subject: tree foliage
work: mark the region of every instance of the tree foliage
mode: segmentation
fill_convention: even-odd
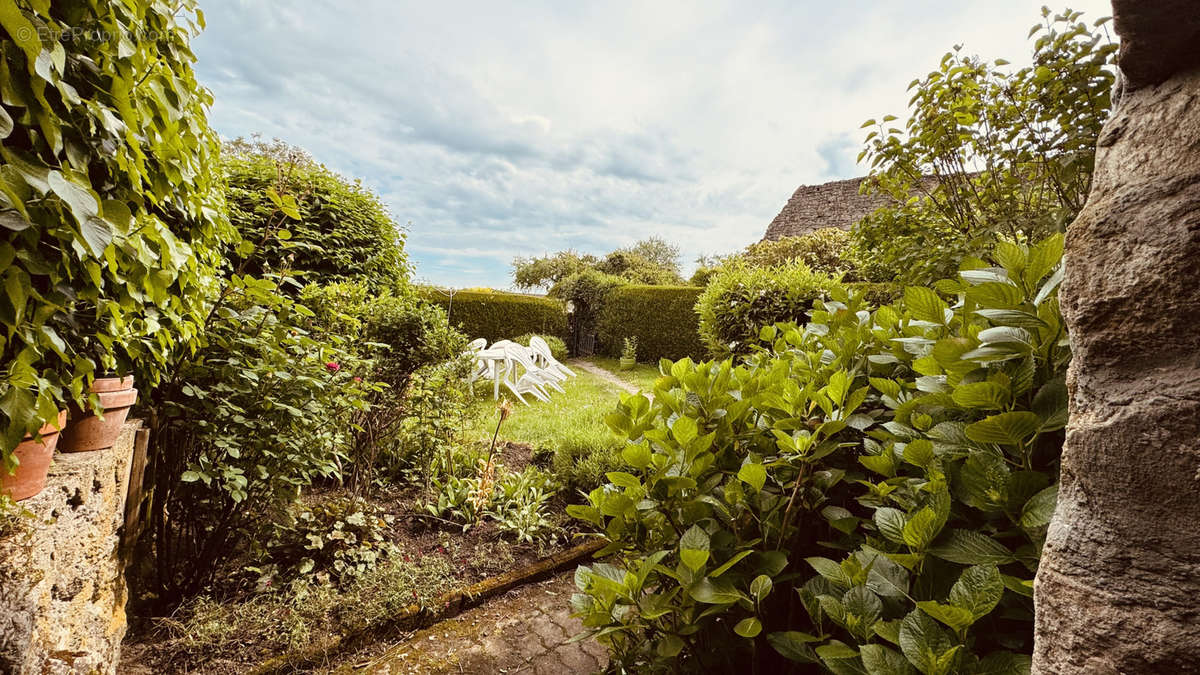
[[[651,237],[640,241],[629,247],[614,250],[602,258],[569,250],[542,257],[518,257],[513,261],[514,280],[517,287],[526,289],[549,288],[553,291],[556,285],[573,275],[588,271],[593,271],[621,278],[631,283],[650,285],[677,285],[682,283],[679,265],[679,248],[658,237]],[[560,292],[559,297],[566,297]]]
[[[171,6],[145,1],[115,3],[98,0],[64,3],[0,0],[0,271],[0,358],[6,366],[0,385],[0,456],[5,464],[20,437],[53,417],[67,399],[81,400],[88,380],[100,371],[136,372],[141,385],[156,383],[171,351],[194,345],[204,320],[220,243],[230,236],[213,172],[217,148],[205,116],[212,97],[195,79],[189,41],[203,21],[194,1],[182,0]]]
[[[1102,125],[1110,111],[1116,47],[1104,31],[1105,18],[1088,25],[1077,11],[1054,14],[1044,8],[1042,23],[1033,26],[1034,48],[1031,66],[1013,70],[1003,58],[990,61],[955,50],[945,55],[936,70],[910,84],[909,116],[902,129],[892,114],[862,125],[870,130],[860,160],[868,160],[872,171],[865,187],[893,198],[894,203],[875,212],[855,228],[858,256],[877,266],[863,274],[868,281],[885,281],[892,277],[912,283],[927,283],[951,273],[960,258],[981,255],[997,236],[1027,244],[1063,230],[1083,206],[1091,184],[1096,143]]]

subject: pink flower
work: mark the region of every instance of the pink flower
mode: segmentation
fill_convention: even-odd
[[[362,382],[362,378],[358,376],[356,376],[352,379],[356,382]]]
[[[325,364],[326,369],[330,372],[336,372],[340,370],[340,364],[334,361],[330,361]]]

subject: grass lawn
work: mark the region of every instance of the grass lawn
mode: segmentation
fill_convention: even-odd
[[[622,392],[616,386],[580,369],[574,369],[578,376],[561,383],[564,392],[549,391],[550,402],[542,402],[529,395],[524,395],[529,405],[522,404],[502,387],[501,396],[511,400],[513,411],[502,427],[499,436],[503,440],[530,444],[537,453],[553,455],[553,470],[569,489],[589,489],[600,483],[604,472],[616,469],[619,460],[615,455],[621,441],[603,422],[603,417],[612,411]],[[492,400],[491,382],[477,384],[478,399],[469,415],[464,438],[490,441],[498,416],[498,402]]]
[[[633,369],[625,371],[621,370],[619,364],[619,359],[611,357],[599,356],[593,356],[586,359],[611,372],[621,379],[646,392],[651,392],[655,382],[660,375],[657,364],[650,364],[638,363]]]

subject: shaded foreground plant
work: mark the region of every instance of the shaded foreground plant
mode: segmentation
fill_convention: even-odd
[[[1031,582],[1054,503],[1066,407],[1065,370],[1070,354],[1056,299],[1062,242],[1059,235],[1030,248],[1003,242],[993,249],[993,262],[966,260],[957,279],[906,289],[903,301],[871,312],[842,289],[832,289],[833,300],[818,302],[808,325],[764,327],[759,350],[743,362],[663,362],[652,402],[642,395],[625,397],[607,422],[627,439],[621,455],[629,470],[608,473],[608,483],[590,492],[588,505],[568,509],[602,531],[609,560],[579,569],[573,606],[589,634],[609,645],[615,664],[639,672],[736,670],[751,662],[761,672],[783,672],[789,663],[818,664],[835,673],[972,673],[1027,672],[1032,644]]]

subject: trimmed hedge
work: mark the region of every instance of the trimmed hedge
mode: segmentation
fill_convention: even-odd
[[[471,339],[484,338],[491,342],[528,333],[555,336],[566,339],[567,333],[567,316],[564,301],[543,297],[501,292],[462,291],[454,292],[452,296],[440,290],[426,287],[421,289],[423,296],[446,310],[450,324],[456,326]]]
[[[701,359],[706,352],[698,331],[698,318],[695,311],[696,301],[705,288],[686,286],[660,286],[628,285],[611,289],[606,296],[598,322],[597,330],[603,353],[619,357],[623,338],[636,335],[638,342],[638,361],[654,363],[661,358],[676,360],[686,357]]]
[[[897,282],[857,282],[842,284],[847,288],[863,298],[866,303],[874,307],[895,303],[903,297],[904,285]]]

